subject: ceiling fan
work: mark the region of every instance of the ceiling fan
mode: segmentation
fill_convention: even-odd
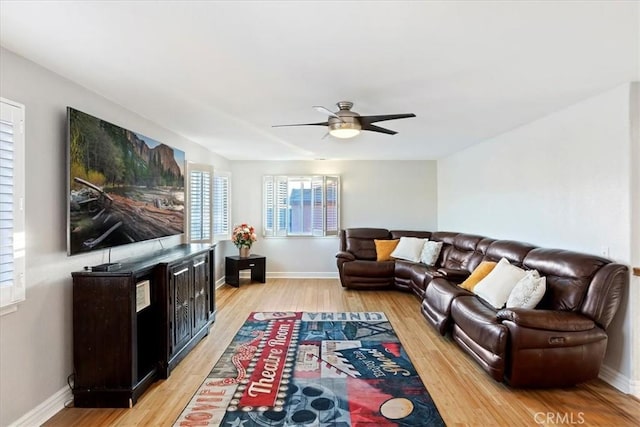
[[[392,130],[373,125],[373,123],[390,120],[416,117],[414,113],[362,116],[356,112],[351,110],[353,103],[348,101],[341,101],[336,104],[340,110],[333,112],[322,106],[313,106],[316,111],[329,115],[328,120],[324,122],[297,124],[277,125],[272,127],[304,126],[328,126],[328,133],[337,138],[343,139],[355,137],[363,130],[377,132],[392,135],[398,134]]]

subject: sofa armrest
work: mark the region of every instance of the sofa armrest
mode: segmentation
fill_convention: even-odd
[[[356,260],[356,257],[351,252],[345,251],[339,251],[336,255],[336,257],[345,261],[352,261]]]
[[[462,269],[444,268],[444,267],[437,270],[441,275],[443,277],[450,281],[457,283],[464,281],[465,279],[469,277],[470,273],[468,270]]]
[[[575,332],[591,330],[596,326],[594,321],[578,313],[552,310],[542,310],[514,308],[500,310],[497,314],[498,320],[503,321],[505,320],[510,321],[520,326],[529,328],[553,331]]]

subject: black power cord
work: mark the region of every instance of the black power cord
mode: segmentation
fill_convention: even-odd
[[[72,377],[73,378],[75,379],[75,372],[74,372],[67,377],[67,383],[72,393],[73,393]],[[74,403],[73,397],[71,400],[64,403],[64,407],[67,408],[72,408],[74,407],[73,403]]]

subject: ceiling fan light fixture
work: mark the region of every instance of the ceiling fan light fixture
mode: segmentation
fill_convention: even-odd
[[[359,123],[351,122],[338,122],[330,124],[329,134],[334,137],[341,139],[347,139],[352,138],[358,135],[361,131],[361,127]]]
[[[330,117],[324,122],[278,125],[272,127],[303,126],[328,126],[328,135],[342,139],[349,139],[358,136],[361,131],[365,131],[376,132],[391,135],[397,134],[398,132],[372,124],[382,121],[392,120],[416,117],[414,113],[374,115],[363,116],[351,110],[353,103],[349,101],[341,101],[336,104],[340,111],[333,112],[326,108],[321,106],[313,106],[315,110]],[[322,140],[327,136],[326,133]]]

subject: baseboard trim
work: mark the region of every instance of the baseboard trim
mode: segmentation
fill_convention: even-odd
[[[225,278],[226,277],[222,276],[216,281],[214,286],[215,286],[216,289],[225,284],[226,283]]]
[[[638,399],[640,399],[640,380],[632,380],[630,383],[630,394],[637,398]]]
[[[278,278],[301,279],[338,279],[339,277],[338,272],[267,272],[266,275],[267,278]],[[240,278],[250,278],[250,272],[248,271],[240,271]]]
[[[637,396],[638,390],[638,384],[635,384],[635,388],[633,383],[638,383],[638,381],[633,381],[629,378],[617,371],[607,366],[603,365],[600,370],[599,374],[599,378],[606,382],[620,391],[627,394],[632,394]]]
[[[11,427],[29,427],[43,424],[60,411],[65,408],[65,404],[73,400],[73,395],[69,387],[65,386],[39,405],[8,426]]]

